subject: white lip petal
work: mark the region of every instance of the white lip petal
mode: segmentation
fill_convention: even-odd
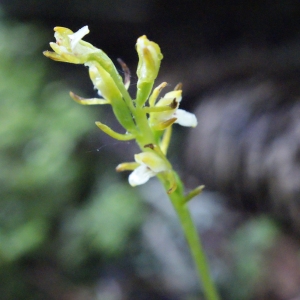
[[[81,39],[87,34],[90,32],[87,25],[77,31],[77,32],[70,35],[69,36],[71,42],[71,46],[72,52],[76,46]]]
[[[197,125],[197,119],[195,115],[186,111],[181,109],[177,109],[176,113],[173,115],[178,119],[174,122],[180,124],[181,126],[192,127],[196,127]]]
[[[156,173],[150,170],[147,166],[143,165],[142,165],[138,167],[129,175],[129,176],[128,180],[130,185],[133,186],[135,186],[140,185],[145,183],[152,177],[156,175]]]

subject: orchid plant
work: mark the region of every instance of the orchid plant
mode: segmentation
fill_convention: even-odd
[[[182,182],[166,156],[171,137],[173,124],[177,123],[182,126],[193,127],[197,126],[197,120],[195,115],[179,108],[182,97],[181,83],[177,85],[173,91],[167,93],[158,100],[161,91],[168,85],[165,81],[153,89],[154,83],[159,71],[163,56],[159,47],[156,43],[149,41],[145,35],[137,39],[136,48],[139,58],[137,70],[138,79],[136,96],[133,100],[127,91],[130,84],[130,73],[128,67],[122,60],[118,60],[124,72],[124,81],[121,77],[112,61],[102,50],[81,39],[90,32],[87,25],[74,33],[69,28],[59,27],[54,27],[56,43],[51,42],[50,46],[55,51],[44,51],[44,55],[56,61],[85,65],[89,70],[89,75],[98,94],[102,98],[95,98],[87,99],[70,92],[70,96],[77,102],[83,105],[98,105],[107,104],[111,106],[115,116],[124,129],[124,133],[119,133],[99,121],[95,123],[101,130],[113,138],[122,141],[135,140],[142,152],[135,154],[133,162],[123,162],[116,167],[116,171],[131,171],[128,180],[131,187],[146,183],[152,177],[157,177],[163,185],[177,213],[196,265],[200,277],[202,281],[205,295],[208,300],[215,300],[219,298],[210,275],[209,269],[199,237],[187,206],[187,202],[202,191],[203,186],[199,186],[186,195]]]

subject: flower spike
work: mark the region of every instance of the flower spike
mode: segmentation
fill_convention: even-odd
[[[171,165],[165,157],[170,141],[172,130],[172,124],[177,123],[183,126],[197,126],[196,116],[178,108],[182,97],[181,84],[177,85],[173,91],[167,93],[161,99],[157,100],[160,93],[168,84],[163,82],[151,92],[153,85],[158,73],[163,56],[159,46],[144,35],[137,39],[136,48],[139,58],[137,70],[138,79],[137,88],[138,88],[136,102],[132,101],[127,91],[130,84],[130,70],[122,60],[118,59],[124,73],[124,82],[110,59],[103,51],[82,40],[89,32],[88,26],[84,26],[76,32],[64,27],[54,27],[56,43],[49,43],[54,52],[45,51],[44,55],[57,61],[79,64],[83,64],[88,67],[90,77],[101,98],[93,98],[87,99],[70,92],[71,98],[81,105],[111,104],[116,117],[120,123],[126,130],[125,134],[118,133],[101,122],[95,124],[104,132],[115,139],[125,141],[136,139],[143,152],[135,156],[135,163],[125,163],[118,166],[117,170],[133,170],[129,177],[130,184],[134,186],[147,182],[149,178],[163,173],[170,185],[168,192],[176,190],[176,182]],[[147,120],[148,129],[144,128],[146,124],[141,120]],[[144,138],[145,133],[154,135]],[[148,101],[148,106],[144,104]]]
[[[115,139],[123,141],[135,140],[142,151],[134,156],[134,162],[125,162],[118,165],[115,171],[131,171],[128,179],[130,186],[137,186],[145,183],[151,178],[155,176],[161,181],[178,215],[198,269],[200,277],[204,279],[203,286],[207,300],[215,300],[219,299],[209,275],[209,271],[201,244],[198,240],[199,236],[194,225],[186,203],[195,196],[202,192],[203,186],[198,187],[185,196],[183,182],[174,170],[166,155],[170,142],[173,124],[177,123],[183,126],[195,127],[198,123],[195,115],[178,108],[182,98],[182,84],[178,84],[173,91],[167,93],[158,100],[160,92],[168,85],[165,81],[153,90],[154,82],[158,74],[163,56],[159,46],[144,35],[137,39],[136,48],[139,59],[137,70],[138,77],[136,98],[133,100],[128,91],[130,83],[130,72],[127,66],[122,60],[118,59],[124,73],[124,80],[111,60],[103,51],[82,40],[89,32],[88,26],[84,26],[76,32],[64,27],[54,27],[56,43],[49,43],[53,51],[45,51],[44,55],[55,61],[78,64],[82,64],[88,67],[90,78],[94,86],[101,98],[84,99],[70,91],[70,95],[77,103],[85,105],[110,104],[116,118],[125,130],[125,134],[116,132],[106,125],[100,122],[96,122],[97,126],[105,133]]]

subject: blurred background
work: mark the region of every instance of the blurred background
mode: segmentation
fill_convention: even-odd
[[[65,26],[75,31],[88,24],[91,33],[84,39],[103,50],[113,59],[122,58],[131,69],[131,93],[135,91],[137,57],[134,46],[137,38],[145,34],[160,45],[164,56],[158,82],[167,81],[171,90],[179,81],[183,83],[183,108],[195,112],[199,123],[196,129],[175,128],[169,158],[184,180],[188,190],[200,184],[206,184],[206,190],[189,204],[209,258],[213,277],[224,299],[243,299],[300,300],[300,294],[300,65],[300,6],[297,0],[267,1],[200,1],[76,0],[70,1],[2,0],[0,4],[0,268],[0,298],[4,300],[32,299],[37,300],[188,300],[203,299],[191,259],[173,209],[156,179],[134,190],[127,183],[127,174],[118,174],[113,170],[118,163],[130,160],[138,150],[134,143],[119,143],[106,136],[94,124],[96,119],[118,130],[109,107],[83,107],[73,102],[67,94],[71,90],[84,97],[96,97],[85,67],[54,62],[44,58],[41,51],[50,49],[49,42],[54,41],[53,26]]]

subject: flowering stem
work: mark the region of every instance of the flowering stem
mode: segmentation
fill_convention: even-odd
[[[187,241],[198,272],[199,277],[202,283],[203,288],[205,296],[207,300],[220,300],[219,296],[211,277],[209,268],[205,253],[198,233],[186,203],[184,200],[185,198],[183,193],[182,184],[178,176],[177,177],[178,184],[178,188],[172,193],[168,195],[171,201],[176,212],[182,227],[185,237]],[[162,176],[158,176],[161,181],[167,190],[168,188],[168,184]]]
[[[60,27],[54,27],[56,43],[49,43],[54,52],[45,51],[44,55],[56,61],[78,64],[83,64],[88,67],[91,80],[103,99],[86,99],[71,93],[71,97],[79,103],[85,105],[110,104],[117,119],[126,131],[124,134],[118,133],[101,122],[96,122],[97,126],[104,132],[115,139],[125,141],[135,139],[142,152],[135,155],[135,162],[122,163],[117,167],[117,171],[133,170],[129,177],[129,182],[133,187],[147,182],[152,176],[157,176],[164,186],[177,213],[200,277],[202,281],[205,296],[207,300],[218,300],[219,298],[213,282],[210,276],[209,268],[201,242],[187,206],[187,202],[202,191],[203,186],[198,187],[185,196],[182,182],[173,170],[172,166],[166,157],[167,150],[169,145],[172,131],[171,125],[175,122],[184,126],[194,127],[198,124],[195,115],[178,109],[181,98],[181,85],[177,85],[173,91],[166,94],[163,98],[156,101],[161,91],[168,83],[164,82],[152,91],[154,82],[157,76],[163,56],[158,45],[148,40],[145,35],[138,38],[136,47],[139,57],[137,72],[138,78],[136,99],[133,101],[127,90],[130,82],[130,72],[125,64],[119,60],[125,74],[124,82],[110,58],[101,50],[81,39],[89,32],[88,26],[85,26],[75,33],[68,28]]]

